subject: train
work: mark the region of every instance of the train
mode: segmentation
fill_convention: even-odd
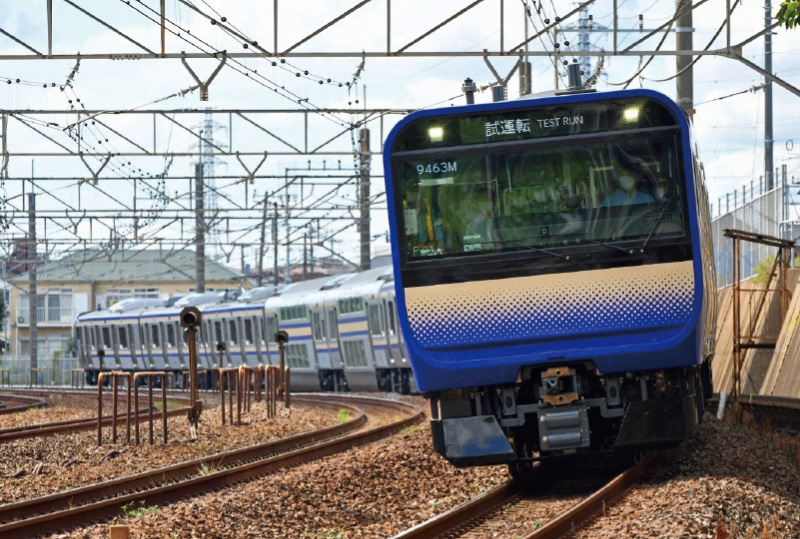
[[[166,371],[173,374],[174,383],[180,385],[189,366],[187,334],[182,329],[178,315],[185,306],[197,306],[202,314],[202,323],[197,336],[198,368],[204,373],[200,381],[202,387],[212,387],[214,369],[230,367],[278,365],[279,359],[276,335],[279,330],[287,331],[289,340],[285,347],[285,363],[291,370],[291,391],[392,391],[409,395],[416,389],[397,320],[392,267],[386,266],[362,272],[323,277],[294,283],[283,288],[263,287],[247,291],[231,302],[216,292],[189,294],[166,306],[161,300],[130,298],[103,310],[79,314],[74,325],[78,357],[89,384],[96,384],[100,372],[112,370],[125,372]]]
[[[715,278],[704,170],[693,145],[689,118],[668,96],[646,89],[600,92],[577,87],[508,101],[416,111],[403,118],[386,137],[383,158],[399,323],[419,391],[430,400],[433,446],[455,466],[507,464],[513,476],[526,476],[548,468],[552,463],[617,455],[635,458],[647,449],[679,444],[702,418],[705,398],[711,394],[711,364],[715,347]]]

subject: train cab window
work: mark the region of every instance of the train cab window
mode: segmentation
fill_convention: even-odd
[[[120,349],[129,349],[128,336],[128,326],[120,326],[116,329],[118,329],[118,340]]]
[[[92,345],[95,350],[99,350],[101,347],[100,332],[100,328],[96,326],[89,329],[91,337]]]
[[[166,335],[167,343],[170,348],[174,348],[176,346],[175,329],[174,323],[169,322],[166,326]]]
[[[112,340],[110,331],[110,327],[102,327],[101,330],[102,337],[102,341],[104,349],[112,349]]]
[[[237,319],[229,320],[229,340],[232,347],[237,345],[238,343]]]
[[[377,304],[373,304],[368,306],[369,312],[369,321],[370,331],[371,335],[376,336],[383,336],[383,330],[379,311],[379,307]]]
[[[674,132],[649,134],[594,143],[566,144],[558,147],[545,146],[485,155],[467,155],[433,161],[429,158],[407,159],[397,163],[400,185],[398,216],[405,231],[405,256],[409,262],[429,257],[472,256],[478,254],[519,252],[577,245],[594,246],[598,243],[661,237],[681,237],[685,235],[685,184],[681,171],[679,146]]]
[[[157,324],[153,324],[150,326],[151,330],[151,343],[153,348],[157,348],[161,346],[160,339],[159,327]]]
[[[244,327],[245,345],[252,345],[254,342],[253,327],[253,323],[251,318],[245,318],[244,321]]]

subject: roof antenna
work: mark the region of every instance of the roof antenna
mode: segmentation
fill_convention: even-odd
[[[568,86],[570,90],[579,90],[584,88],[582,78],[581,66],[577,63],[573,63],[568,66]]]

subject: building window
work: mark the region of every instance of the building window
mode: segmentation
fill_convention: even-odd
[[[127,299],[132,297],[132,293],[131,289],[114,288],[106,290],[106,303],[105,308],[108,308],[112,306],[122,300]]]

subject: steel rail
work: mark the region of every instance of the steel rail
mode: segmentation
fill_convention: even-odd
[[[14,395],[0,395],[0,401],[6,403],[6,407],[0,408],[0,415],[2,415],[23,412],[35,408],[47,407],[47,402],[43,399],[37,397],[33,397]],[[19,403],[11,406],[7,405],[14,402]]]
[[[472,523],[520,492],[521,486],[514,480],[484,492],[479,496],[431,519],[392,537],[391,539],[433,539],[454,535],[461,529],[472,528]],[[630,468],[617,476],[596,492],[532,533],[520,537],[520,539],[552,539],[559,538],[569,533],[624,492],[640,478],[653,462],[656,453],[648,453],[645,457]]]
[[[122,506],[135,502],[146,503],[151,506],[217,489],[346,450],[376,440],[421,420],[422,412],[416,405],[376,398],[323,395],[294,396],[293,401],[335,408],[346,407],[357,411],[354,419],[344,423],[270,442],[223,453],[64,492],[11,504],[0,506],[0,537],[30,537],[87,524],[119,514]],[[387,408],[405,412],[409,416],[399,421],[343,436],[342,433],[362,427],[366,419],[355,404]],[[202,470],[212,470],[208,475]]]
[[[0,444],[18,439],[92,430],[97,428],[97,417],[68,420],[57,422],[14,427],[0,430]],[[188,407],[168,409],[167,416],[172,417],[186,415]],[[112,425],[114,418],[110,415],[103,415],[102,426]],[[124,426],[127,422],[127,415],[121,412],[117,417],[117,423]],[[148,409],[139,412],[139,419],[147,419],[149,415]],[[154,420],[162,417],[163,411],[153,413]]]

